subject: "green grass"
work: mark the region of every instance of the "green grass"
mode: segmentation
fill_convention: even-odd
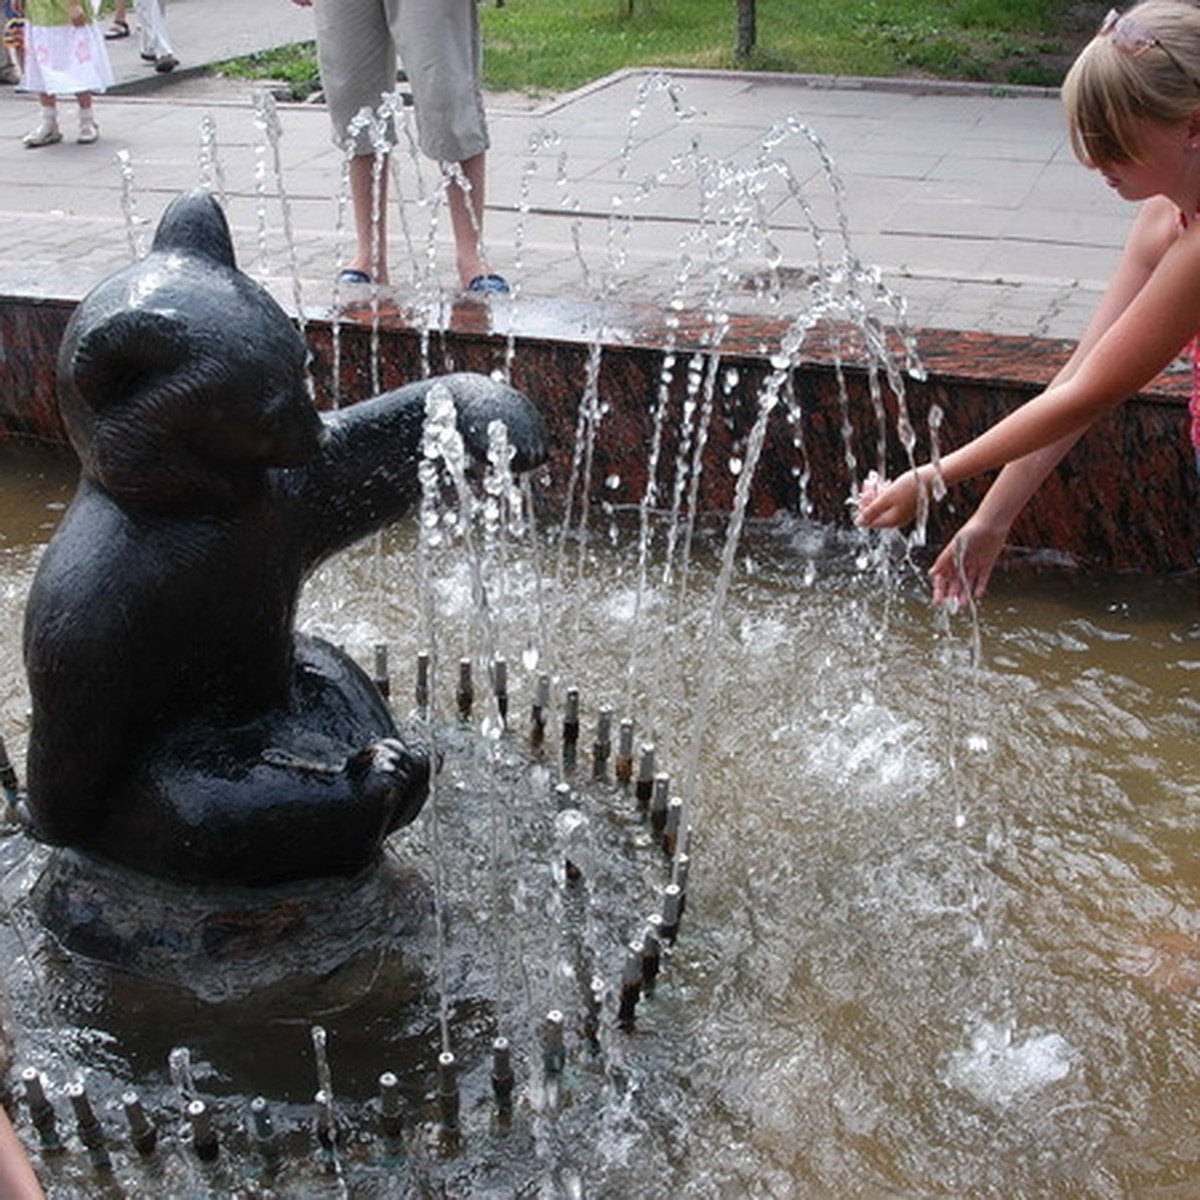
[[[290,84],[293,98],[302,101],[321,87],[316,61],[315,42],[303,42],[256,53],[218,65],[219,73],[233,77],[255,80],[266,79]]]
[[[734,57],[736,0],[509,0],[500,8],[489,2],[481,6],[485,51],[485,88],[543,94],[571,90],[624,67],[648,66],[671,68],[732,68],[825,74],[925,77],[1057,86],[1074,55],[1093,33],[1110,2],[1065,4],[1060,0],[757,0],[757,46],[747,61]],[[240,77],[286,79],[303,95],[318,85],[310,44],[224,64],[223,71]]]
[[[1057,85],[1074,55],[1098,25],[1106,4],[1067,6],[1060,0],[757,0],[757,48],[747,63],[734,58],[736,6],[734,0],[634,0],[629,14],[629,0],[509,0],[503,7],[483,6],[486,85],[496,90],[557,91],[573,88],[623,67],[646,66],[750,69],[879,76],[926,76],[999,82]]]

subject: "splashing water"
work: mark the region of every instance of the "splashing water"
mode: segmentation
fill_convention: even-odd
[[[672,339],[651,399],[659,428],[678,417],[688,431],[628,510],[594,499],[590,439],[619,401],[600,392],[604,345],[597,334],[581,389],[568,509],[545,530],[497,432],[481,491],[469,491],[448,398],[431,389],[417,518],[319,574],[304,595],[305,626],[364,655],[385,640],[401,664],[432,654],[434,699],[421,719],[445,767],[423,820],[389,845],[389,871],[404,887],[357,907],[364,925],[321,945],[330,970],[232,986],[257,960],[224,964],[228,992],[159,996],[12,933],[39,862],[14,834],[0,843],[10,998],[23,1062],[90,1074],[105,1101],[136,1075],[164,1123],[163,1187],[235,1191],[252,1150],[242,1130],[248,1096],[269,1094],[286,1143],[273,1185],[296,1196],[328,1194],[331,1181],[312,1169],[313,1082],[332,1106],[332,1072],[357,1135],[340,1154],[336,1187],[456,1194],[1113,1194],[1112,1178],[1151,1189],[1179,1165],[1162,1147],[1188,1145],[1200,1105],[1187,1065],[1196,1017],[1188,998],[1155,995],[1120,967],[1149,926],[1192,937],[1188,806],[1197,789],[1188,598],[1167,583],[1048,589],[989,607],[984,633],[928,618],[908,564],[865,537],[794,520],[750,521],[743,504],[761,460],[765,423],[785,413],[802,440],[805,416],[788,380],[822,321],[847,316],[836,369],[867,360],[879,431],[876,447],[856,446],[843,422],[845,461],[873,462],[891,431],[885,410],[921,366],[902,328],[903,308],[853,254],[844,220],[835,246],[812,218],[819,260],[805,306],[774,345],[751,431],[720,468],[735,478],[736,513],[715,531],[699,512],[700,449],[745,376],[722,356],[731,296],[750,257],[763,264],[763,303],[777,304],[785,252],[766,224],[772,187],[806,202],[788,162],[795,146],[820,147],[801,121],[773,129],[750,165],[707,156],[697,139],[640,175],[637,138],[660,100],[690,133],[680,90],[661,77],[637,97],[621,180],[598,252],[571,235],[586,287],[598,301],[617,297],[638,210],[689,175],[701,181],[698,225],[687,232],[666,303]],[[613,1019],[628,944],[657,923],[671,867],[630,786],[569,771],[556,716],[569,686],[579,687],[588,729],[599,706],[631,719],[687,803],[694,861],[682,934],[630,1033]],[[212,1169],[190,1159],[160,1073],[168,1048],[195,1047],[193,1089],[214,1102],[228,1151]],[[462,721],[450,718],[451,662],[512,663],[510,718],[497,722],[493,697]],[[546,137],[520,205],[532,220],[542,182],[572,212],[566,148]],[[520,1083],[508,1115],[493,1102],[485,1048],[499,1032],[513,1044]],[[435,1119],[438,1057],[454,1048],[462,1106],[453,1140]],[[390,1141],[378,1134],[377,1077],[386,1066],[403,1079],[404,1133]],[[10,631],[37,548],[4,544]],[[547,1070],[540,1038],[549,1011],[566,1014],[563,1070]],[[62,1195],[90,1194],[85,1165],[71,1156],[50,1167]],[[545,677],[553,722],[540,749],[529,747],[529,713]],[[24,705],[13,646],[0,712],[20,730]],[[329,1037],[314,1081],[304,1047],[316,1020]],[[702,310],[700,352],[683,345],[683,312]],[[129,1152],[115,1156],[121,1180],[136,1172]]]

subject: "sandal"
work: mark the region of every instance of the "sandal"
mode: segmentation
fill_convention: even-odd
[[[474,294],[493,295],[506,295],[511,291],[507,282],[502,276],[495,274],[478,275],[470,281],[467,291]]]
[[[56,122],[51,121],[42,123],[23,137],[23,143],[26,148],[37,148],[59,143],[62,139],[62,134]]]
[[[105,40],[118,40],[130,37],[130,30],[128,22],[121,20],[114,20],[110,26],[105,30],[104,35]]]

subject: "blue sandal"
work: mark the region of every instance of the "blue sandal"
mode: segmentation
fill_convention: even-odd
[[[510,288],[507,282],[502,276],[495,274],[479,275],[472,279],[467,289],[471,293],[485,295],[503,295],[510,293]]]
[[[370,284],[372,281],[370,274],[364,270],[353,268],[346,268],[341,271],[337,277],[339,283],[348,284]]]

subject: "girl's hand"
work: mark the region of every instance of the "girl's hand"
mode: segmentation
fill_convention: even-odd
[[[87,19],[85,15],[83,7],[79,0],[70,0],[68,7],[68,13],[71,24],[76,27],[81,26],[87,23]]]
[[[897,480],[890,483],[869,477],[860,493],[856,523],[861,526],[873,528],[893,527],[909,523],[914,519],[922,492],[928,490],[932,469],[927,466],[908,472]]]
[[[979,599],[984,595],[995,563],[1007,539],[1009,525],[990,525],[976,516],[971,518],[940,553],[930,570],[933,587],[933,603],[963,605]]]

